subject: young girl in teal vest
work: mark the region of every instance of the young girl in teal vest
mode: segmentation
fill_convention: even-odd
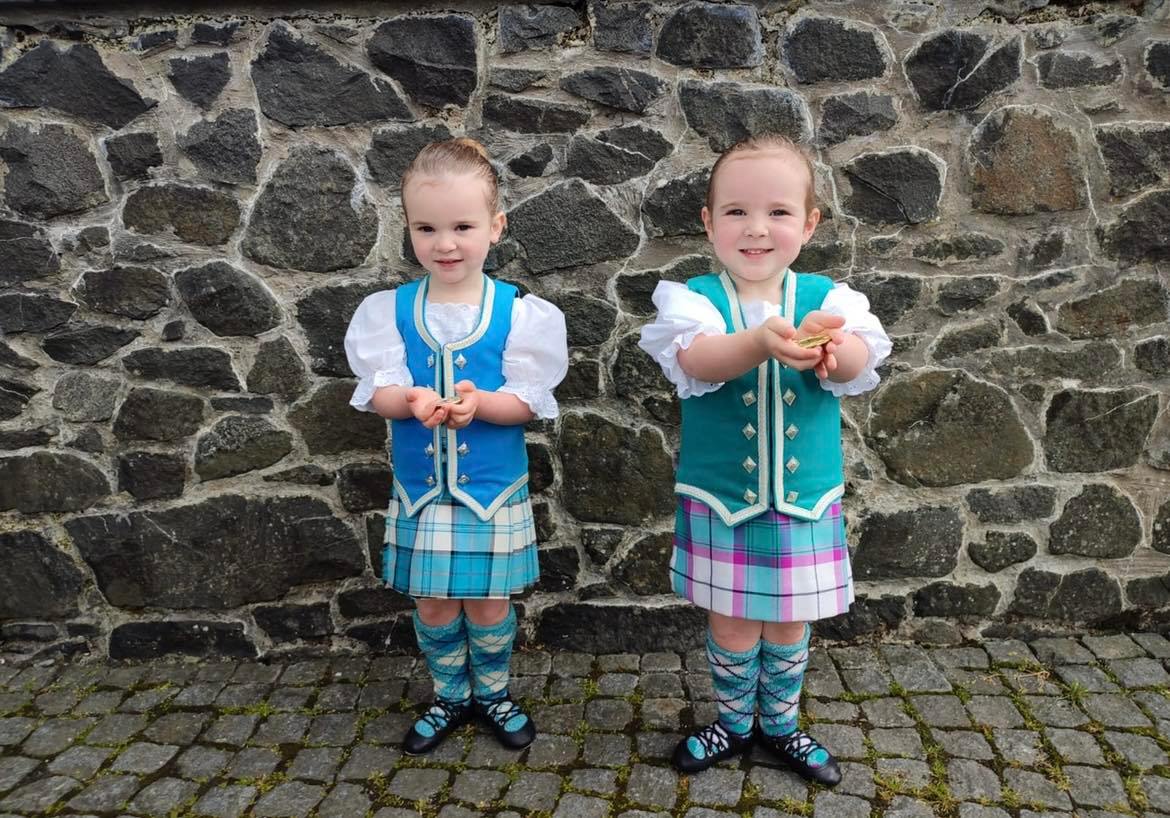
[[[348,362],[360,380],[350,403],[359,410],[376,412],[390,421],[394,478],[386,522],[383,579],[394,589],[416,599],[414,623],[418,644],[434,680],[435,701],[408,732],[403,745],[406,754],[427,753],[475,714],[487,722],[503,745],[518,750],[533,741],[536,726],[509,694],[510,657],[518,623],[509,597],[530,588],[539,577],[534,520],[527,489],[528,471],[523,425],[535,417],[556,418],[558,408],[551,392],[568,371],[565,319],[556,306],[482,273],[484,260],[506,225],[500,208],[497,176],[482,146],[472,139],[458,138],[425,146],[405,171],[402,182],[403,208],[414,253],[428,274],[423,279],[367,297],[356,311],[344,339]]]
[[[682,399],[682,428],[677,480],[676,530],[670,569],[674,591],[709,611],[708,652],[719,718],[681,741],[673,754],[676,767],[690,773],[742,753],[756,740],[803,776],[831,786],[840,780],[840,769],[827,750],[797,726],[799,698],[809,653],[810,622],[845,612],[854,598],[840,503],[844,488],[839,399],[877,386],[876,368],[888,355],[892,345],[863,295],[824,276],[796,273],[789,269],[818,224],[811,159],[794,143],[783,136],[762,135],[737,143],[719,158],[711,173],[702,221],[723,271],[693,278],[684,285],[662,281],[653,293],[658,318],[642,330],[640,346],[658,362]],[[806,347],[797,342],[820,335],[822,344]]]

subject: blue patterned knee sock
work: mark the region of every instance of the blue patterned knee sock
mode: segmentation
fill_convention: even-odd
[[[437,626],[431,626],[424,623],[415,610],[413,618],[417,641],[433,679],[436,698],[451,703],[464,703],[468,701],[471,693],[468,663],[467,622],[462,611],[448,624]]]
[[[502,621],[493,625],[478,625],[468,619],[467,625],[473,693],[476,700],[484,704],[500,700],[507,696],[510,677],[510,661],[517,628],[517,621],[514,608],[510,604],[508,613]],[[505,729],[512,731],[519,729],[527,722],[527,716],[517,712],[506,721]]]
[[[778,644],[763,640],[761,644],[761,671],[759,683],[759,714],[761,728],[766,735],[781,736],[793,733],[797,728],[800,698],[805,670],[808,662],[811,629],[806,623],[802,640],[791,644]],[[815,765],[822,763],[828,758],[824,750],[816,750],[808,759],[809,763]]]
[[[755,714],[757,691],[760,669],[760,642],[744,652],[732,652],[718,645],[708,632],[707,652],[720,722],[728,731],[744,737],[751,731]]]

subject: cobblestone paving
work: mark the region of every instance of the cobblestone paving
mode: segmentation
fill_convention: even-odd
[[[513,693],[527,700],[542,733],[526,752],[505,752],[480,728],[465,728],[425,761],[403,757],[398,744],[430,687],[419,661],[405,656],[262,663],[0,666],[0,816],[93,816],[373,818],[507,816],[553,818],[728,818],[843,817],[1045,818],[1170,815],[1170,641],[1156,634],[1120,634],[930,649],[906,644],[817,648],[808,675],[804,712],[809,727],[842,760],[844,782],[832,792],[809,786],[756,750],[750,757],[688,778],[674,773],[666,759],[685,725],[714,717],[710,684],[703,654],[593,655],[528,651],[515,654]]]

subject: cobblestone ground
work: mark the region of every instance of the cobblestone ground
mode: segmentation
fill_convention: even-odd
[[[290,816],[403,818],[416,815],[464,818],[479,816],[740,818],[914,816],[977,818],[1170,814],[1170,641],[1153,633],[984,643],[977,646],[934,649],[895,644],[817,649],[808,674],[804,717],[815,734],[842,760],[845,781],[833,791],[812,787],[760,754],[688,778],[674,773],[666,759],[685,725],[714,717],[710,683],[702,654],[594,655],[529,651],[515,654],[513,693],[528,701],[542,733],[526,752],[508,753],[479,728],[465,728],[425,761],[401,756],[399,742],[430,685],[418,660],[408,656],[347,658],[279,664],[244,663],[0,666],[0,816]]]

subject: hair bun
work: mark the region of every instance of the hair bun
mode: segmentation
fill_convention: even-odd
[[[472,149],[484,159],[490,162],[490,156],[486,148],[482,143],[475,139],[470,137],[463,136],[454,138],[450,141],[458,145]]]

